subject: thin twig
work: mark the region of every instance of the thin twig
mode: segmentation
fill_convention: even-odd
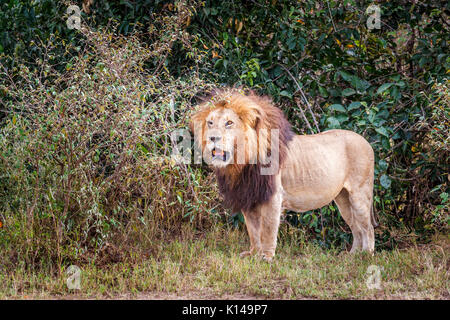
[[[281,67],[285,69],[285,70],[288,74],[293,80],[297,86],[298,90],[301,94],[304,101],[307,106],[310,113],[314,122],[314,124],[318,132],[320,132],[320,130],[314,114],[312,110],[311,106],[303,91],[301,87],[295,78],[290,72],[287,68],[282,65],[280,65]],[[315,132],[310,128],[313,134]]]
[[[310,131],[311,132],[313,133],[314,132],[307,118],[306,117],[304,112],[301,106],[296,99],[294,99],[299,109],[304,120]]]
[[[337,31],[332,15],[329,4],[328,0],[327,2],[328,9],[330,16],[330,18],[332,22],[333,28],[336,34]]]

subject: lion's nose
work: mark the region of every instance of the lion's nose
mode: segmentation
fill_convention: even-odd
[[[221,137],[215,136],[211,136],[210,139],[212,142],[216,142],[221,140]]]

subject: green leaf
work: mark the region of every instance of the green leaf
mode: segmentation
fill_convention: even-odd
[[[342,91],[342,96],[350,96],[355,94],[357,92],[353,89],[351,88],[347,88]]]
[[[361,79],[358,77],[342,71],[339,72],[339,73],[345,81],[346,81],[351,84],[353,88],[357,89],[358,91],[362,92],[366,91],[366,89],[370,87],[370,83],[368,81]]]
[[[280,92],[280,95],[283,96],[290,98],[292,98],[291,92],[290,94],[288,91],[284,90]]]
[[[382,93],[392,86],[394,84],[392,83],[386,83],[382,85],[378,88],[377,93],[377,94],[381,94]]]
[[[389,134],[386,128],[384,127],[378,127],[380,128],[376,128],[375,131],[380,134],[386,137],[389,137]]]
[[[334,104],[329,107],[329,110],[334,111],[341,112],[345,112],[347,111],[344,106],[343,106],[340,104]]]
[[[347,73],[343,71],[340,71],[339,73],[345,81],[351,82],[352,80],[353,75],[352,77],[352,75]]]
[[[342,124],[347,121],[349,120],[349,118],[347,114],[339,113],[341,114],[337,114],[336,117],[337,121],[338,120],[340,124]]]
[[[327,119],[328,127],[333,129],[334,128],[340,128],[340,124],[338,120],[334,117],[330,117],[328,118]]]
[[[324,98],[328,97],[328,93],[325,87],[319,86],[319,91],[322,97],[323,96]]]
[[[378,163],[379,166],[381,170],[385,171],[385,169],[386,171],[388,167],[388,163],[384,160],[380,160]]]
[[[333,88],[329,88],[328,90],[331,96],[334,97],[339,97],[341,95],[341,91],[339,89]]]
[[[394,86],[390,91],[391,96],[396,100],[398,100],[402,97],[401,96],[400,92],[397,86]]]
[[[358,91],[363,92],[367,90],[370,86],[370,83],[368,81],[357,78],[355,80],[354,86]]]
[[[348,106],[347,110],[350,111],[356,109],[360,109],[358,108],[362,105],[361,102],[357,101],[358,102],[353,102]]]
[[[387,175],[383,174],[380,178],[380,184],[381,184],[383,188],[388,189],[391,185],[391,180]]]
[[[391,144],[390,146],[389,138],[387,138],[383,136],[382,138],[381,136],[381,144],[386,151],[391,149]]]

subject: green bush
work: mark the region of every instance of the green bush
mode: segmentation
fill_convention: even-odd
[[[216,205],[217,192],[209,174],[198,167],[173,162],[171,134],[174,129],[184,128],[196,94],[212,86],[191,72],[184,80],[174,78],[166,72],[153,74],[143,69],[146,61],[164,53],[141,43],[135,34],[124,37],[105,30],[94,32],[87,28],[81,31],[85,42],[84,48],[66,64],[64,72],[59,72],[46,60],[37,68],[31,69],[21,63],[11,72],[2,64],[1,78],[10,79],[0,89],[7,98],[5,109],[9,111],[0,130],[0,218],[4,225],[0,232],[0,246],[5,253],[0,260],[0,267],[16,261],[34,267],[60,265],[97,256],[106,248],[114,248],[112,256],[128,254],[127,247],[148,250],[153,243],[181,233],[185,222],[200,230],[215,222],[209,215]],[[47,52],[51,52],[59,38],[51,38],[46,47]],[[164,49],[164,43],[160,40],[159,46]],[[69,43],[67,50],[73,49]]]

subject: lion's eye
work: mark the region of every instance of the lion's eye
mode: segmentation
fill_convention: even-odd
[[[225,125],[227,127],[231,127],[229,126],[233,125],[233,123],[230,119],[229,121],[227,121]]]
[[[208,126],[212,126],[213,124],[213,122],[211,121],[207,121]]]

